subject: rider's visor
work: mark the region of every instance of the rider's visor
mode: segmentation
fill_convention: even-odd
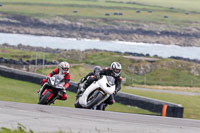
[[[116,73],[120,73],[121,70],[119,69],[114,69],[115,74]]]
[[[64,71],[68,71],[69,68],[63,68]]]

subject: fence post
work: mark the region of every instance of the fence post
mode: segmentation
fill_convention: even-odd
[[[35,73],[37,70],[37,54],[36,52],[35,63]]]
[[[43,61],[42,70],[42,74],[44,74],[44,70],[45,60],[45,54],[43,52]]]
[[[191,88],[193,85],[193,80],[191,80]]]

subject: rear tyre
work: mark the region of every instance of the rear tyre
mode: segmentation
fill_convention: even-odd
[[[48,98],[51,94],[50,90],[49,92],[48,90],[45,95],[41,97],[41,98],[38,103],[38,104],[47,105],[48,103]]]
[[[75,102],[74,106],[76,107],[74,108],[81,108],[83,107],[79,104],[79,100],[78,98]]]
[[[75,105],[74,103],[75,108],[82,108],[82,107],[79,103],[79,98],[82,94],[83,93],[80,88],[78,88],[76,98]]]

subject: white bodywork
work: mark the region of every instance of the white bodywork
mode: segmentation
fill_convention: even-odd
[[[79,99],[79,104],[83,107],[85,107],[87,104],[87,99],[90,93],[94,91],[95,89],[99,89],[100,88],[106,95],[107,93],[107,98],[114,93],[115,89],[115,85],[109,86],[108,88],[107,84],[109,84],[106,78],[106,76],[103,76],[102,78],[97,81],[92,83],[85,91],[81,97]]]

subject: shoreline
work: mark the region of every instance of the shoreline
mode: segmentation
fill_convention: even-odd
[[[167,45],[169,44],[162,44],[158,43],[144,42],[129,41],[115,40],[102,40],[95,38],[97,39],[93,38],[70,38],[59,36],[54,36],[43,34],[35,34],[25,33],[21,33],[5,32],[1,32],[0,30],[0,34],[6,34],[21,35],[28,36],[43,37],[47,37],[58,38],[62,38],[70,40],[74,40],[89,41],[94,41],[101,42],[99,41],[106,42],[115,42],[120,43],[129,44],[131,45],[135,43],[139,45],[150,45],[148,44],[155,45],[163,45],[170,46],[185,47],[189,47],[187,48],[194,47],[198,47],[196,46],[182,46],[173,44]],[[26,44],[21,44],[24,45]]]
[[[21,44],[16,45],[12,45],[5,43],[4,44],[0,44],[0,48],[4,48],[19,49],[27,51],[34,51],[32,50],[39,52],[56,53],[60,53],[66,51],[66,49],[62,49],[48,48],[46,46],[46,48],[39,46],[41,47],[36,46],[32,46]],[[138,57],[138,59],[136,58],[133,59],[138,60],[145,60],[145,58],[147,58],[146,61],[153,62],[160,59],[157,58],[163,58],[165,57],[155,56],[156,55],[152,56],[151,56],[148,54],[139,53],[135,52],[125,52],[113,51],[105,50],[91,49],[87,49],[82,52],[87,51],[106,51],[116,53],[126,54],[130,56],[127,56],[127,58]],[[185,61],[195,63],[200,64],[200,60],[198,59],[194,59],[186,58],[179,56],[171,56],[167,58],[172,59],[173,59]],[[23,63],[20,59],[19,62],[23,64]],[[1,63],[1,59],[4,59],[2,58],[0,58],[0,61]]]
[[[200,31],[187,31],[186,29],[180,30],[177,26],[173,31],[173,27],[168,28],[164,25],[158,25],[165,30],[160,30],[155,28],[151,28],[152,25],[154,26],[157,24],[152,24],[148,25],[149,24],[131,25],[126,25],[126,22],[119,20],[112,25],[107,26],[96,23],[95,25],[85,24],[89,20],[85,19],[77,20],[79,22],[74,22],[69,20],[66,24],[62,19],[58,22],[51,19],[47,20],[48,19],[38,19],[25,16],[17,15],[12,15],[10,16],[5,16],[4,18],[0,18],[0,32],[3,33],[27,34],[31,35],[42,36],[62,37],[67,38],[76,38],[77,40],[84,39],[88,39],[106,41],[121,41],[130,42],[158,44],[171,45],[183,46],[183,47],[187,46],[191,46],[200,47]],[[98,19],[98,21],[105,21],[102,19]],[[123,26],[119,25],[123,22]],[[147,26],[144,29],[143,26]],[[113,21],[115,20],[110,20]]]

